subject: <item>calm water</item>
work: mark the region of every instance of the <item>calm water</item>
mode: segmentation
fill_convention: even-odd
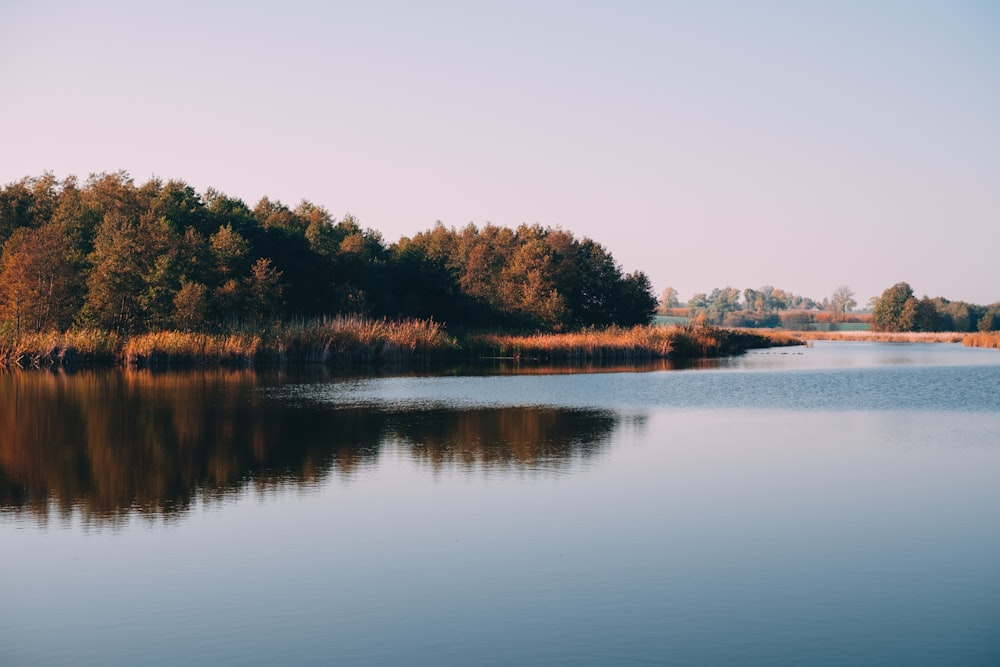
[[[452,373],[441,376],[328,377],[221,372],[153,375],[146,373],[4,374],[0,385],[0,665],[936,665],[1000,665],[1000,353],[951,345],[818,343],[807,349],[762,351],[697,370],[587,373]]]

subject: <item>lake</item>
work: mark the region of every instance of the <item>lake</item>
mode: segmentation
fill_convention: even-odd
[[[769,349],[676,371],[667,364],[584,373],[558,368],[479,368],[403,374],[254,373],[249,371],[0,373],[0,665],[762,665],[999,665],[1000,654],[1000,352],[945,344],[817,342],[808,348]]]

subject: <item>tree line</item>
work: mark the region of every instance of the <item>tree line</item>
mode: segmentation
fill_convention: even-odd
[[[910,285],[905,282],[899,282],[885,290],[873,303],[872,328],[878,331],[901,332],[925,332],[946,331],[969,332],[978,331],[987,332],[1000,330],[1000,302],[986,306],[951,300],[941,297],[930,298],[925,296],[917,300]]]
[[[138,186],[125,171],[59,180],[49,173],[7,184],[0,191],[0,332],[14,333],[92,327],[130,334],[159,329],[216,330],[283,319],[349,313],[392,318],[432,318],[455,326],[562,330],[593,326],[649,323],[657,303],[649,279],[641,272],[626,274],[603,245],[558,228],[523,225],[515,229],[491,225],[448,228],[441,224],[395,243],[386,243],[379,232],[362,227],[350,214],[336,220],[325,208],[303,200],[295,209],[264,196],[254,207],[211,188],[201,195],[183,181],[152,179]]]
[[[678,308],[686,308],[686,314],[695,321],[731,327],[777,327],[796,318],[782,314],[786,311],[823,311],[833,320],[844,321],[848,319],[848,313],[857,306],[854,293],[849,286],[843,285],[836,288],[832,297],[818,301],[772,286],[765,286],[740,290],[734,287],[716,288],[710,293],[696,293],[682,306],[675,290],[669,287],[664,290],[660,299],[660,312],[666,313]],[[810,321],[806,318],[800,324]]]

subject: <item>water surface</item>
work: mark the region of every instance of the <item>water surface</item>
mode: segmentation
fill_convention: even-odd
[[[949,344],[818,343],[808,349],[763,351],[692,370],[588,373],[492,373],[359,377],[211,372],[161,375],[121,372],[0,375],[0,582],[6,603],[0,613],[0,665],[336,664],[1000,665],[1000,353]]]

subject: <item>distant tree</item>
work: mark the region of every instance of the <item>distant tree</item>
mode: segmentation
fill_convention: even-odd
[[[778,310],[787,309],[792,295],[778,288],[769,285],[755,289],[745,289],[743,293],[745,303],[744,309],[757,313],[768,313]]]
[[[979,319],[977,326],[978,331],[985,332],[997,331],[1000,330],[1000,303],[990,305]]]
[[[696,311],[705,309],[709,306],[708,295],[705,293],[696,293],[690,298],[686,304],[689,310]]]
[[[913,295],[913,290],[907,282],[900,282],[885,290],[874,305],[872,319],[872,329],[879,331],[897,332],[913,330],[915,320],[917,313],[917,301]]]
[[[671,309],[680,307],[680,303],[677,291],[672,287],[667,286],[662,292],[660,299],[660,307],[663,309]]]
[[[976,330],[986,310],[981,306],[960,301],[950,301],[942,297],[936,297],[933,301],[938,313],[940,330],[966,332]]]
[[[737,318],[731,315],[741,310],[740,298],[741,294],[740,290],[730,287],[713,289],[712,294],[696,293],[688,302],[689,313],[691,317],[700,317],[703,322],[710,324],[723,324],[728,318],[730,322],[742,324],[745,319],[741,316]]]
[[[847,285],[842,285],[836,288],[830,300],[830,308],[836,318],[844,319],[847,312],[856,307],[857,303],[854,298],[855,294],[853,290]]]
[[[729,314],[741,310],[740,300],[741,292],[737,288],[727,287],[722,289],[716,288],[708,298],[708,306],[706,311],[706,315],[711,322],[718,323],[723,323]]]
[[[788,309],[793,295],[790,293],[778,288],[774,288],[771,292],[770,297],[771,303],[774,309],[779,310],[784,310]]]
[[[914,299],[912,331],[931,332],[940,330],[940,318],[934,302],[926,296],[919,300]],[[911,306],[909,301],[907,307]]]

